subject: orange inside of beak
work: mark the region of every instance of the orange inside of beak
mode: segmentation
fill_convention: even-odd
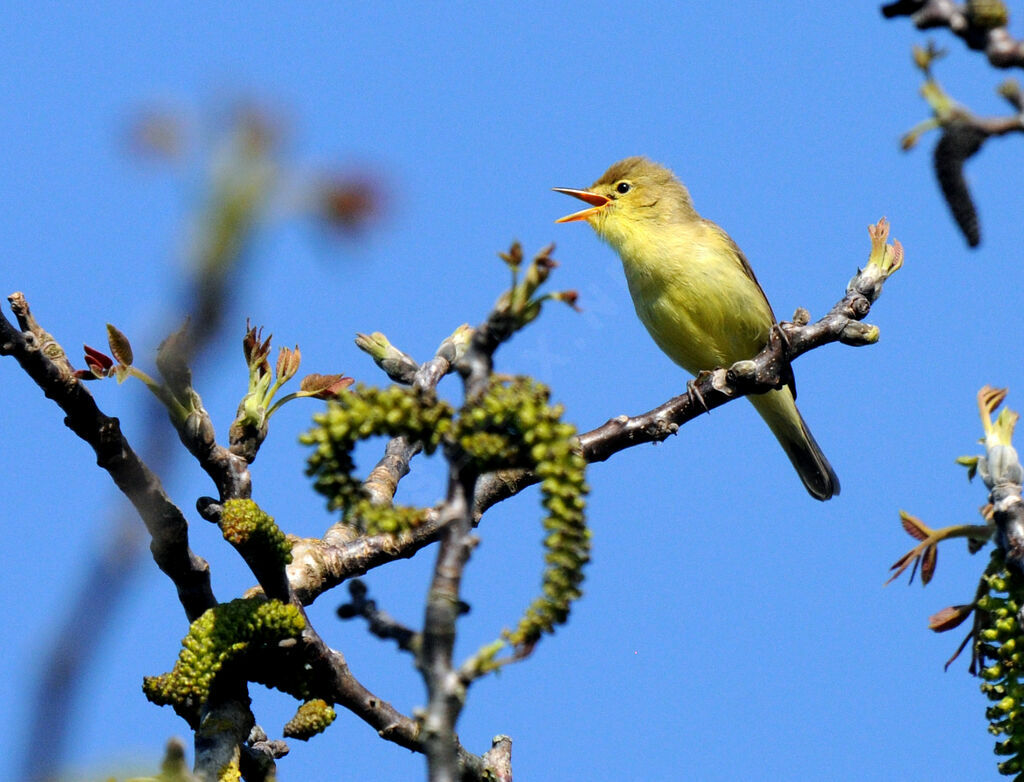
[[[575,197],[592,205],[591,208],[585,209],[557,219],[555,222],[560,223],[575,221],[585,220],[605,207],[612,200],[607,197],[586,190],[562,188],[553,188],[554,191],[566,194]]]

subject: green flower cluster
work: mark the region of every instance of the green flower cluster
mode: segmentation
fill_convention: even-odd
[[[225,539],[234,546],[256,546],[263,550],[275,552],[283,567],[292,561],[291,545],[272,517],[262,511],[256,503],[250,499],[229,499],[224,503],[219,525]]]
[[[546,553],[541,595],[527,609],[515,630],[506,632],[506,640],[518,647],[528,650],[544,632],[551,632],[567,619],[572,602],[581,596],[582,569],[589,559],[590,533],[585,524],[584,497],[588,489],[584,481],[586,462],[574,447],[575,427],[561,420],[563,406],[550,406],[548,388],[526,376],[504,382],[493,381],[489,389],[476,403],[462,411],[452,435],[461,448],[478,462],[482,471],[520,467],[532,469],[539,477],[543,505],[548,513],[542,524],[547,533],[544,543]]]
[[[322,699],[313,699],[305,702],[299,707],[294,717],[284,726],[283,736],[298,739],[305,741],[322,732],[336,719],[336,711]]]
[[[1007,737],[995,744],[995,754],[1009,757],[998,765],[999,773],[1006,775],[1018,775],[1017,779],[1024,782],[1024,670],[1024,637],[1018,615],[1024,603],[1024,577],[1015,569],[1006,566],[1002,551],[996,549],[981,581],[988,589],[976,602],[980,624],[977,631],[976,652],[982,667],[979,675],[985,680],[980,688],[993,703],[986,711],[990,733]]]
[[[208,697],[216,676],[224,666],[244,655],[251,645],[267,644],[298,636],[305,627],[304,617],[296,606],[280,602],[255,599],[236,599],[209,609],[193,622],[182,644],[182,648],[172,672],[144,678],[143,691],[149,700],[158,705],[172,705],[177,713],[194,725],[199,709]]]
[[[361,481],[352,474],[355,468],[351,454],[357,442],[375,436],[405,436],[411,441],[421,442],[427,454],[433,453],[450,427],[452,416],[451,406],[442,401],[426,400],[414,390],[395,386],[380,388],[359,385],[354,393],[342,396],[331,402],[327,410],[314,416],[315,427],[301,436],[300,441],[316,448],[308,460],[307,474],[315,477],[314,488],[328,499],[328,509],[343,509],[345,520],[367,533],[398,533],[423,521],[425,510],[415,507],[399,506],[388,507],[374,506],[365,495]]]
[[[585,461],[575,448],[575,427],[562,421],[563,407],[549,405],[549,389],[527,377],[492,382],[487,391],[460,411],[456,419],[448,403],[425,400],[414,391],[396,386],[383,389],[364,387],[331,403],[327,411],[315,417],[316,427],[302,436],[302,442],[316,447],[308,462],[308,474],[315,476],[315,489],[327,497],[330,509],[343,508],[346,520],[368,533],[401,532],[423,519],[422,509],[397,506],[393,508],[372,506],[353,472],[352,451],[356,442],[375,435],[402,436],[422,443],[428,455],[444,444],[471,461],[480,472],[517,468],[534,470],[539,479],[546,516],[544,520],[546,553],[541,596],[528,608],[515,630],[506,632],[507,641],[524,650],[532,646],[541,636],[566,620],[572,602],[581,595],[582,569],[589,559],[590,534],[584,523]]]

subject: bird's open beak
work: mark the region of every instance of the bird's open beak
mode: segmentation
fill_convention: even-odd
[[[591,207],[557,219],[555,222],[560,223],[584,220],[597,213],[607,205],[612,200],[607,197],[586,190],[562,188],[551,188],[556,192],[563,193],[575,197],[592,205]]]

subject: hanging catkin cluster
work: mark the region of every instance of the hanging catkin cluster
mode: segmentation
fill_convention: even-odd
[[[182,641],[182,649],[171,672],[144,678],[143,689],[147,699],[158,705],[172,705],[178,714],[193,723],[197,717],[199,709],[207,699],[216,676],[223,667],[246,653],[251,646],[272,643],[299,636],[305,627],[304,617],[296,606],[275,601],[239,598],[216,606],[208,610],[192,623],[188,633]]]
[[[328,499],[328,509],[341,509],[347,522],[368,533],[399,533],[422,521],[424,510],[405,506],[382,507],[371,504],[359,479],[353,475],[355,468],[352,455],[356,442],[375,436],[405,436],[412,442],[420,442],[428,455],[435,451],[451,424],[452,408],[444,401],[423,399],[416,391],[398,386],[379,388],[359,385],[354,393],[344,395],[331,402],[327,410],[314,416],[315,427],[300,438],[304,444],[316,446],[308,461],[307,474],[315,477],[314,488]]]
[[[1003,738],[995,744],[995,754],[1008,757],[997,766],[1001,774],[1013,775],[1024,782],[1024,682],[1024,634],[1018,617],[1024,602],[1024,576],[1014,568],[1007,567],[1002,550],[996,549],[982,580],[988,590],[977,602],[980,624],[978,628],[976,652],[982,667],[979,675],[985,680],[980,688],[993,703],[986,711],[990,732]]]
[[[541,594],[529,607],[515,629],[506,633],[506,641],[524,650],[542,635],[567,619],[571,603],[581,595],[582,570],[589,558],[590,536],[584,520],[585,460],[574,450],[575,427],[562,421],[562,406],[550,406],[548,388],[528,378],[492,380],[486,392],[455,414],[446,402],[423,399],[416,391],[396,386],[383,389],[364,387],[331,403],[327,411],[315,417],[316,427],[303,436],[302,442],[316,447],[308,462],[308,474],[315,476],[315,488],[327,497],[329,508],[343,510],[346,520],[368,533],[399,532],[422,520],[424,511],[414,508],[371,506],[359,479],[353,476],[352,451],[356,442],[375,435],[402,436],[422,443],[427,454],[443,445],[450,458],[467,459],[479,473],[504,469],[530,469],[538,476],[545,513],[545,564]]]
[[[539,479],[543,505],[547,513],[543,521],[546,553],[541,595],[530,605],[515,629],[506,633],[506,639],[517,647],[528,648],[541,636],[566,620],[572,602],[581,596],[582,570],[589,558],[590,534],[585,524],[584,499],[587,489],[584,479],[586,461],[574,449],[575,427],[561,420],[563,407],[549,405],[549,390],[528,377],[505,382],[494,381],[478,402],[464,410],[456,423],[453,435],[462,450],[477,460],[481,470],[524,468],[532,469]]]
[[[980,242],[979,218],[965,178],[963,169],[966,161],[978,152],[987,138],[987,134],[979,128],[966,122],[954,120],[946,126],[934,150],[933,159],[937,180],[953,216],[970,246],[975,248]]]

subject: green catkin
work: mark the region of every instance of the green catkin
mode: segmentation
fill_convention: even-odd
[[[403,435],[413,442],[421,442],[426,453],[433,453],[450,427],[452,416],[452,407],[443,401],[422,399],[416,391],[396,386],[381,388],[359,386],[354,393],[345,395],[331,402],[327,410],[314,416],[314,428],[302,435],[300,441],[316,448],[307,463],[307,474],[314,477],[314,489],[327,498],[329,510],[342,509],[345,520],[367,534],[387,533],[398,534],[420,524],[425,517],[424,509],[408,506],[375,506],[369,500],[359,479],[353,475],[355,468],[352,453],[357,441],[380,435],[392,437]]]
[[[314,699],[305,702],[299,707],[295,715],[284,727],[283,736],[305,741],[322,732],[336,719],[336,711],[322,699]]]
[[[584,566],[589,561],[590,533],[585,524],[583,499],[588,489],[584,481],[586,462],[573,447],[574,427],[561,421],[563,407],[549,405],[549,391],[545,386],[529,378],[522,377],[506,382],[493,381],[485,394],[473,405],[464,410],[453,428],[453,437],[461,449],[475,460],[481,471],[516,468],[532,469],[540,480],[542,503],[547,513],[542,523],[546,534],[544,541],[546,551],[541,593],[526,610],[515,628],[505,633],[505,641],[521,649],[528,649],[545,633],[551,632],[567,619],[572,602],[580,597]],[[492,658],[497,649],[489,644],[487,656]]]
[[[218,523],[225,539],[234,546],[257,546],[276,553],[283,567],[292,562],[291,545],[284,534],[269,515],[262,511],[256,503],[250,499],[230,499],[225,501],[220,519]]]
[[[1016,775],[1024,771],[1024,661],[1024,639],[1017,614],[1024,603],[1024,575],[1006,565],[1003,551],[996,549],[982,579],[989,590],[976,602],[980,620],[975,648],[980,666],[981,690],[993,704],[986,710],[989,732],[1000,738],[994,748],[995,753],[1007,758],[997,765],[1001,775]]]
[[[275,600],[267,601],[253,598],[232,600],[209,609],[193,622],[182,643],[182,649],[171,672],[144,678],[143,691],[149,700],[158,705],[170,705],[186,719],[194,720],[202,704],[207,700],[217,674],[228,664],[245,654],[251,646],[272,643],[299,636],[305,626],[304,617],[298,607]]]
[[[992,29],[1007,26],[1009,19],[1009,11],[1003,0],[969,0],[966,4],[967,17],[973,25],[986,29]]]
[[[314,488],[327,498],[329,509],[342,509],[345,520],[368,534],[404,532],[424,519],[422,508],[373,506],[366,497],[361,481],[355,477],[352,451],[357,441],[376,435],[403,436],[422,443],[428,455],[443,445],[454,458],[468,459],[479,473],[516,468],[533,470],[539,478],[542,504],[547,512],[543,521],[545,556],[541,595],[529,606],[515,628],[505,633],[505,641],[525,651],[567,618],[572,602],[580,597],[584,566],[589,561],[590,533],[585,524],[584,499],[588,489],[584,481],[586,462],[575,448],[575,427],[562,421],[563,407],[549,404],[549,389],[528,377],[492,381],[486,391],[455,414],[446,402],[425,399],[414,390],[393,386],[384,389],[360,386],[356,392],[333,401],[325,412],[314,417],[315,426],[300,439],[315,449],[308,461],[307,473],[314,477]],[[489,660],[500,646],[490,645]]]

